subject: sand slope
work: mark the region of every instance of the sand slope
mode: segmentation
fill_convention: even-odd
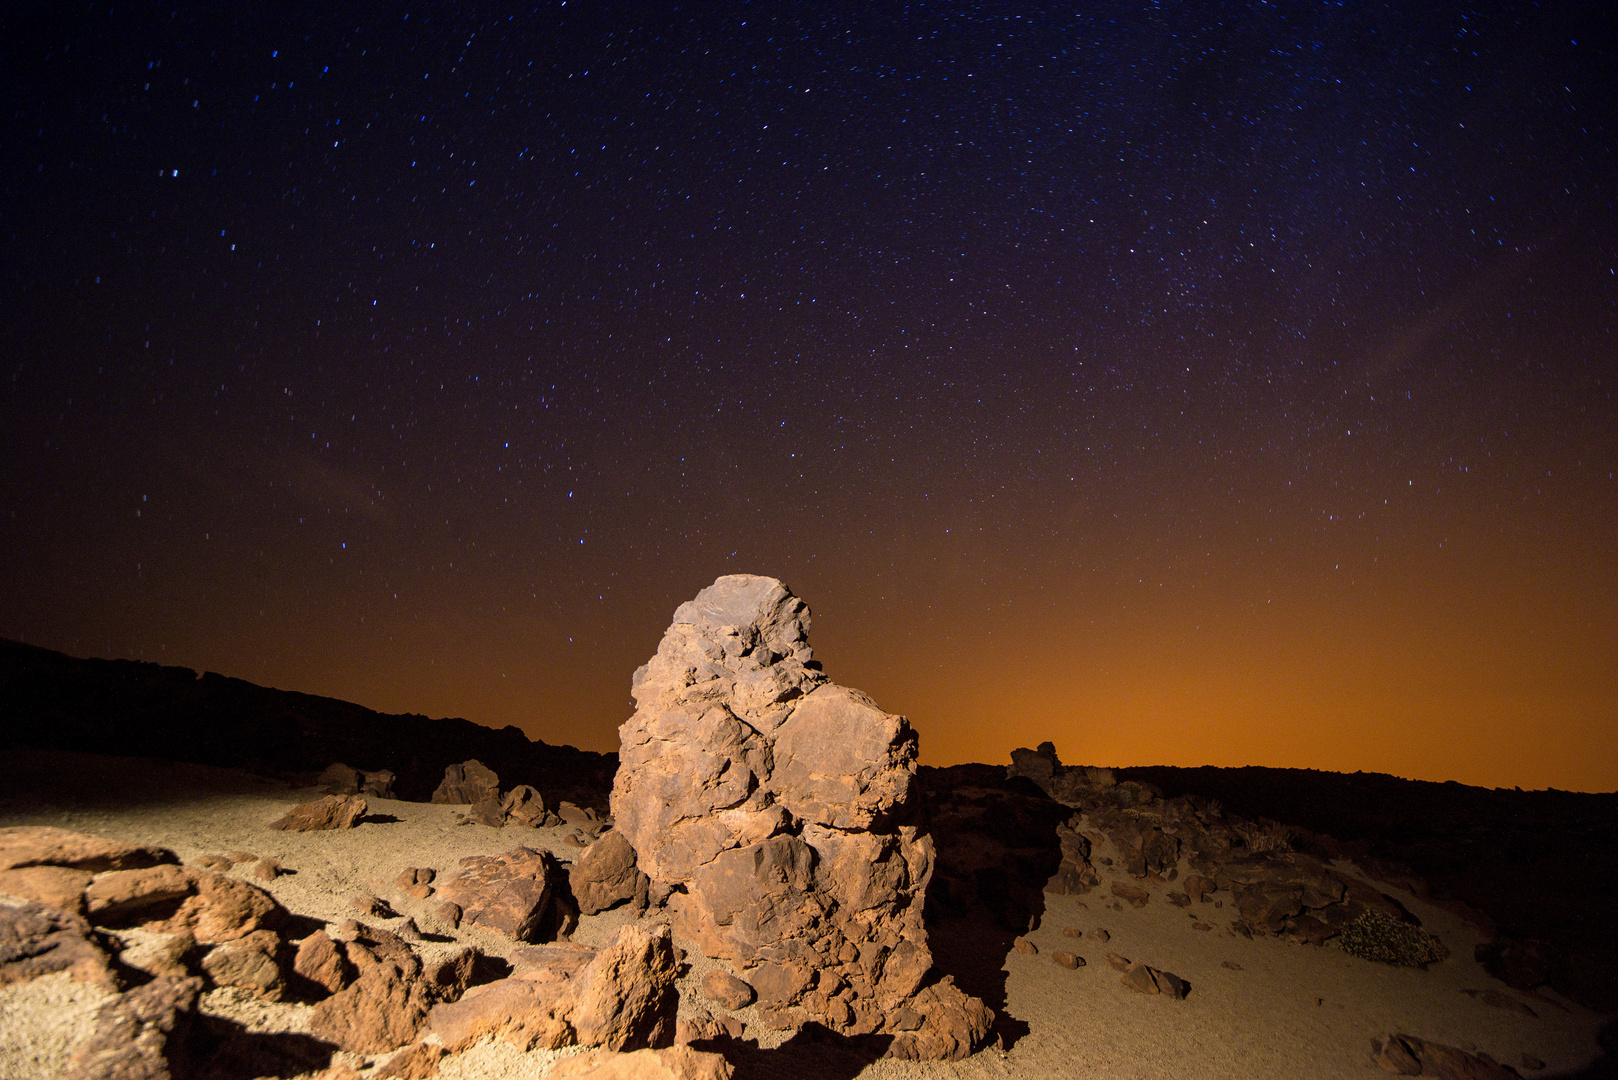
[[[1383,1075],[1370,1060],[1369,1041],[1380,1032],[1399,1031],[1489,1054],[1516,1067],[1525,1052],[1548,1063],[1547,1076],[1581,1070],[1600,1057],[1595,1036],[1604,1018],[1552,994],[1515,994],[1492,979],[1470,957],[1480,936],[1457,917],[1403,893],[1397,897],[1449,946],[1452,957],[1426,971],[1370,964],[1338,950],[1234,935],[1228,904],[1175,908],[1157,895],[1143,908],[1115,907],[1104,885],[1085,897],[1048,896],[1040,924],[1028,935],[1041,952],[1003,957],[1009,1048],[988,1050],[964,1062],[935,1064],[874,1060],[830,1037],[784,1036],[752,1023],[751,1008],[735,1014],[749,1024],[745,1040],[730,1053],[739,1077],[958,1077],[1235,1078],[1275,1077],[1368,1078]],[[0,791],[0,826],[52,825],[171,848],[184,860],[239,849],[274,858],[294,872],[265,885],[294,914],[333,923],[354,916],[348,897],[370,891],[450,941],[422,944],[424,953],[469,941],[498,956],[512,943],[477,931],[449,933],[430,917],[436,900],[407,900],[391,883],[407,865],[451,871],[462,856],[506,851],[520,843],[575,857],[565,829],[521,830],[457,824],[458,807],[372,799],[371,819],[349,832],[288,834],[267,827],[287,809],[318,794],[233,770],[49,751],[8,752],[8,781]],[[0,990],[0,1080],[44,1080],[58,1076],[102,994],[59,975]],[[307,1022],[305,1005],[263,1003],[238,990],[209,991],[203,1008],[259,1032],[296,1032]],[[445,1062],[440,1076],[471,1080],[542,1075],[555,1054],[520,1055],[505,1045],[486,1044]],[[1183,1002],[1134,993],[1102,959],[1109,951],[1173,972],[1193,986]],[[982,946],[973,925],[954,921],[933,927],[934,953]],[[599,943],[628,916],[619,910],[583,919],[575,940]],[[1536,1018],[1484,1003],[1461,991],[1489,988],[1512,993],[1539,1014]],[[701,1004],[694,987],[710,963],[694,952],[682,984],[682,1011]],[[1079,953],[1088,965],[1068,971],[1049,958],[1058,949]],[[1063,935],[1067,927],[1108,930],[1108,944]],[[370,1070],[386,1061],[342,1054],[342,1061]]]

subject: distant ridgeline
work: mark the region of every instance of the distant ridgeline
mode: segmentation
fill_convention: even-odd
[[[0,638],[0,747],[33,747],[143,757],[245,769],[264,775],[312,774],[337,761],[362,770],[389,769],[396,774],[394,789],[401,799],[425,801],[443,778],[445,766],[475,757],[496,770],[505,788],[527,783],[539,789],[550,804],[562,799],[605,810],[618,757],[530,740],[516,726],[495,730],[461,719],[433,719],[415,714],[389,715],[336,699],[268,688],[210,672],[200,676],[190,669],[128,660],[78,659],[56,652]]]

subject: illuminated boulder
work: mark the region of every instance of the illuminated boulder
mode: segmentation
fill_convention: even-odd
[[[709,954],[748,972],[763,1007],[781,1027],[812,1019],[842,1033],[903,1032],[909,1056],[959,1058],[986,1039],[991,1013],[947,980],[930,983],[932,960],[922,919],[923,896],[933,868],[933,842],[915,822],[913,789],[917,739],[905,718],[883,712],[867,695],[829,682],[808,647],[809,611],[781,582],[764,576],[726,575],[679,607],[654,656],[633,678],[637,710],[621,728],[620,764],[611,799],[615,826],[632,845],[654,897],[667,896],[676,931]],[[938,1032],[915,1030],[917,1016]]]

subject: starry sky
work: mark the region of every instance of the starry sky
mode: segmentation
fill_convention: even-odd
[[[396,711],[458,716],[592,749],[616,750],[632,670],[650,656],[676,605],[725,572],[779,576],[810,603],[826,672],[915,723],[925,764],[1007,760],[1011,748],[1051,738],[1068,763],[1295,766],[1527,788],[1618,789],[1618,234],[1614,18],[1599,3],[614,2],[524,4],[50,4],[3,16],[5,153],[0,154],[0,635],[80,655],[159,660]]]

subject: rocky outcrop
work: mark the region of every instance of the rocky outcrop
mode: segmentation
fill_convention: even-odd
[[[1496,1061],[1485,1054],[1473,1054],[1455,1047],[1428,1041],[1404,1034],[1388,1034],[1372,1039],[1372,1059],[1382,1071],[1398,1075],[1439,1077],[1443,1080],[1515,1080],[1520,1076],[1517,1071]]]
[[[677,930],[709,954],[746,970],[764,1008],[786,1027],[811,1018],[839,1032],[864,1033],[895,1029],[889,1015],[905,1007],[938,1029],[958,1027],[965,1037],[910,1040],[919,1053],[965,1054],[987,1031],[978,1004],[945,981],[930,987],[929,1012],[912,1007],[933,966],[922,918],[922,901],[933,866],[932,842],[919,826],[912,792],[917,740],[905,718],[883,712],[868,696],[826,680],[808,645],[808,607],[778,581],[764,576],[724,576],[679,608],[654,657],[633,676],[637,711],[621,728],[620,766],[610,802],[616,827],[632,845],[655,896],[667,895]]]
[[[459,923],[493,930],[519,942],[540,942],[554,938],[567,927],[575,914],[567,908],[561,887],[566,877],[559,861],[549,852],[520,847],[499,856],[473,856],[460,860],[461,871],[438,883],[439,897],[460,909]]]
[[[497,774],[479,761],[474,759],[446,767],[443,780],[430,797],[430,802],[446,804],[475,804],[486,801],[500,802],[499,780]]]
[[[88,922],[72,912],[36,903],[0,904],[0,987],[67,970],[74,980],[114,988],[109,956],[100,945]]]
[[[483,1038],[497,1037],[525,1050],[579,1045],[625,1050],[668,1046],[673,1040],[678,1002],[675,986],[677,963],[666,926],[647,931],[629,924],[600,950],[565,942],[521,951],[513,957],[516,972],[510,977],[469,989],[458,1001],[433,1008],[427,1022],[443,1044],[457,1051]]]
[[[112,999],[97,1010],[91,1033],[73,1054],[67,1075],[69,1080],[177,1080],[191,1075],[191,1061],[186,1043],[203,980],[196,978],[161,977]]]
[[[569,883],[581,914],[587,915],[606,910],[621,902],[638,898],[639,905],[644,909],[649,881],[637,866],[635,850],[621,832],[609,830],[581,854],[569,873]]]
[[[284,831],[318,831],[354,828],[364,816],[368,808],[366,800],[353,795],[329,795],[317,800],[297,806],[269,826],[273,829]]]

